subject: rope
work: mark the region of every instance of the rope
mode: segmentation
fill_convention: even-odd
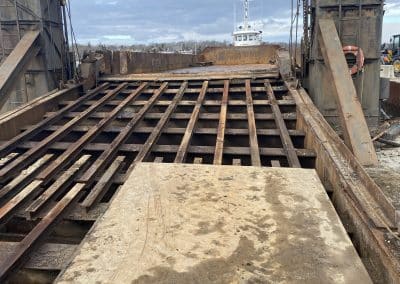
[[[298,39],[298,34],[299,18],[300,12],[301,0],[296,0],[296,14],[294,11],[294,0],[291,0],[291,19],[290,30],[289,47],[289,51],[291,62],[292,69],[297,62],[297,58],[296,60],[297,55]],[[293,41],[293,35],[294,25],[295,27],[295,50],[294,54],[295,56],[293,58],[293,46],[294,48]],[[295,25],[296,22],[296,27]]]
[[[68,1],[66,7],[69,20],[69,24],[71,33],[71,36],[72,46],[78,56],[78,60],[80,64],[81,62],[81,58],[77,44],[77,42],[74,29],[73,27],[72,20],[71,12],[70,1]],[[76,64],[73,64],[74,68],[74,77],[77,78],[78,78],[78,71],[76,67]]]

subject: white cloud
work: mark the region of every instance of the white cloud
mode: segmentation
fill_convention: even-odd
[[[222,41],[226,40],[228,41],[232,40],[232,37],[230,33],[212,34],[213,33],[208,34],[193,32],[194,31],[190,32],[183,32],[182,34],[183,40],[188,41],[210,41],[217,40]]]
[[[394,2],[392,3],[387,3],[385,6],[385,11],[386,11],[385,15],[390,17],[395,16],[400,16],[400,3],[396,3]]]
[[[130,40],[133,38],[129,35],[105,35],[102,37],[108,40]]]
[[[95,1],[95,4],[98,5],[109,5],[114,6],[118,4],[118,1],[112,1],[102,0],[99,0]]]
[[[159,42],[168,42],[184,40],[224,40],[231,41],[234,24],[233,7],[233,0],[161,0],[99,0],[89,1],[72,1],[73,15],[75,30],[79,42],[86,44],[89,40],[93,43],[98,42],[109,44],[125,44]],[[253,20],[262,19],[265,24],[263,30],[263,37],[266,42],[283,41],[288,41],[290,30],[290,1],[262,0],[257,0],[252,3],[251,10],[251,16]],[[385,7],[386,13],[384,18],[383,37],[387,41],[392,34],[400,33],[400,0],[387,0]],[[237,4],[237,21],[241,20],[239,0],[235,0]],[[300,20],[299,25],[299,39],[302,35],[302,25]],[[89,9],[92,13],[86,13]]]

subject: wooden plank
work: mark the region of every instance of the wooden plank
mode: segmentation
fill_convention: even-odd
[[[158,99],[168,87],[168,83],[163,83],[155,94],[148,101],[147,105],[143,106],[138,113],[136,113],[132,119],[119,134],[101,155],[86,172],[80,180],[85,183],[90,184],[98,172],[104,169],[109,162],[118,151],[121,146],[129,137],[133,133],[134,129],[138,123],[142,120],[147,111],[151,108]]]
[[[58,284],[71,283],[163,283],[273,283],[282,279],[287,282],[320,283],[347,283],[368,284],[372,283],[368,274],[315,171],[302,169],[219,166],[203,165],[141,163],[135,169],[112,202],[108,210],[94,226],[69,265],[58,279]],[[288,235],[292,241],[287,241]]]
[[[128,169],[128,173],[137,165],[135,164],[142,162],[150,154],[151,150],[160,136],[163,129],[170,119],[171,115],[175,110],[179,102],[182,98],[188,85],[188,82],[183,82],[180,88],[169,106],[156,126],[151,134],[148,138],[132,164]]]
[[[198,120],[202,104],[205,98],[207,91],[208,85],[208,81],[204,81],[203,86],[201,90],[197,101],[189,122],[184,136],[182,139],[179,150],[178,151],[174,162],[177,163],[183,163],[186,157],[187,151],[187,149],[190,143],[190,141],[193,135],[196,124]]]
[[[9,162],[19,155],[19,153],[11,153],[5,157],[0,159],[0,167],[3,167],[4,166]]]
[[[192,163],[199,165],[199,164],[203,164],[203,158],[199,157],[195,157],[194,160],[194,162]]]
[[[241,159],[233,159],[232,164],[234,166],[241,166],[242,162],[241,164]]]
[[[290,167],[297,168],[301,168],[301,165],[296,153],[295,148],[292,141],[284,120],[282,114],[278,105],[270,82],[267,79],[265,82],[265,86],[268,97],[271,103],[271,107],[274,115],[276,124],[280,133],[282,144],[287,156],[288,162]]]
[[[44,208],[51,200],[56,198],[69,186],[70,186],[73,181],[73,179],[76,175],[87,163],[91,157],[90,155],[84,155],[76,162],[66,171],[46,190],[28,207],[25,211],[29,213],[30,217],[36,216],[40,210]]]
[[[87,211],[91,210],[102,198],[112,184],[113,179],[117,173],[121,168],[123,164],[125,157],[119,156],[110,166],[105,173],[98,182],[95,187],[91,190],[89,194],[81,204]]]
[[[2,188],[0,190],[0,200],[4,202],[7,197],[12,196],[18,193],[21,188],[34,179],[34,175],[43,168],[48,161],[50,161],[53,156],[53,154],[47,154],[26,169],[22,171],[19,175]]]
[[[78,183],[58,202],[56,206],[52,208],[49,212],[18,245],[15,251],[5,260],[0,263],[0,281],[5,281],[7,277],[17,268],[25,262],[30,254],[40,243],[43,240],[51,233],[52,229],[58,222],[69,207],[69,206],[75,202],[84,188],[85,184]]]
[[[10,217],[18,210],[28,201],[36,194],[40,191],[42,183],[42,181],[34,180],[18,194],[4,205],[0,209],[0,226],[5,224],[5,223],[9,221]]]
[[[221,165],[222,163],[224,144],[225,133],[227,118],[228,103],[229,97],[229,90],[230,84],[229,80],[225,80],[224,83],[224,88],[219,119],[218,131],[216,144],[214,156],[214,165]]]
[[[320,19],[318,24],[319,28],[319,41],[324,59],[324,61],[328,68],[326,69],[328,74],[331,79],[331,90],[336,100],[338,112],[341,119],[345,143],[363,166],[374,166],[378,165],[378,160],[368,127],[366,122],[361,104],[358,98],[354,83],[348,70],[348,66],[342,49],[342,45],[339,38],[334,21],[330,19]]]
[[[7,177],[17,175],[18,171],[22,169],[29,162],[34,160],[45,152],[50,144],[62,138],[70,132],[73,126],[80,122],[94,112],[106,102],[106,101],[115,96],[124,88],[128,85],[125,83],[123,83],[114,89],[110,91],[95,104],[69,121],[61,128],[57,131],[48,136],[39,143],[36,148],[33,148],[18,157],[5,167],[0,170],[0,181]]]
[[[163,163],[164,158],[162,157],[156,157],[154,161],[154,163]]]
[[[246,80],[245,85],[246,83],[246,96],[247,112],[249,128],[249,134],[251,153],[251,157],[252,165],[255,166],[261,166],[260,152],[259,150],[257,133],[255,117],[254,111],[252,94],[251,89],[251,80]]]
[[[277,160],[272,160],[271,162],[271,166],[274,167],[279,167],[277,168],[281,167],[281,165],[279,161]]]
[[[54,161],[42,172],[41,172],[37,178],[45,181],[49,179],[56,174],[69,162],[75,159],[81,152],[84,146],[92,141],[98,133],[99,133],[109,124],[113,121],[122,110],[132,102],[135,98],[141,94],[144,89],[148,86],[148,83],[143,83],[116,107],[102,120],[87,132],[77,141],[61,155]]]

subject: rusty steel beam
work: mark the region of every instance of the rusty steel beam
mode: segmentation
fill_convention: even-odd
[[[227,120],[247,120],[247,114],[243,113],[227,113]],[[199,119],[206,120],[219,120],[219,114],[215,113],[200,113]],[[267,113],[258,113],[254,115],[256,120],[275,120],[274,115]],[[174,113],[171,117],[173,119],[188,120],[192,117],[190,113]],[[146,119],[158,120],[162,118],[163,114],[161,113],[146,113],[145,118]],[[105,112],[98,112],[91,115],[87,118],[94,119],[102,119],[109,115]],[[118,120],[129,119],[133,119],[135,116],[135,112],[127,113],[120,114],[117,118]],[[282,117],[286,120],[296,120],[296,113],[284,113]],[[75,117],[80,114],[77,112],[72,112],[65,115],[64,118],[70,119]]]
[[[188,153],[196,154],[215,155],[215,146],[191,146],[188,147]],[[283,148],[261,147],[259,152],[263,156],[272,156],[287,157]],[[247,156],[250,155],[250,147],[233,147],[224,147],[224,154],[229,155],[243,155]],[[143,144],[121,144],[119,148],[111,148],[117,152],[133,153],[141,151]],[[96,152],[100,152],[111,151],[108,143],[89,143],[84,149],[85,151]],[[169,153],[176,154],[180,146],[176,145],[155,145],[152,151],[158,153]],[[297,147],[296,152],[299,157],[315,158],[316,156],[314,151],[307,149],[298,149]],[[72,143],[64,142],[57,142],[51,145],[51,150],[63,151],[69,148]],[[28,149],[35,147],[39,142],[24,142],[20,147]],[[84,176],[78,181],[83,182]]]
[[[117,95],[119,91],[126,87],[126,83],[122,83],[117,87],[110,91],[95,104],[86,110],[75,117],[61,128],[47,137],[35,148],[30,149],[29,151],[21,155],[5,167],[0,170],[0,182],[6,178],[17,175],[19,170],[20,170],[45,152],[50,144],[59,139],[70,133],[71,129],[80,122],[94,112],[100,107],[108,100],[113,97]]]
[[[18,247],[10,257],[10,262],[0,267],[6,275],[18,268],[52,230],[57,221],[62,219],[69,223],[78,220],[95,221],[108,206],[101,201],[106,194],[115,194],[108,189],[125,183],[128,172],[139,162],[191,162],[201,164],[209,164],[218,159],[220,164],[254,165],[254,139],[262,139],[263,145],[257,143],[256,151],[260,166],[278,165],[286,166],[287,149],[281,146],[282,134],[274,122],[274,113],[255,113],[255,107],[270,107],[272,103],[285,109],[285,113],[281,113],[283,122],[294,127],[297,117],[292,99],[278,101],[267,98],[264,80],[234,80],[226,79],[217,83],[213,81],[187,82],[181,80],[168,82],[148,82],[148,88],[141,91],[142,82],[120,84],[121,91],[111,89],[118,85],[112,82],[103,96],[98,93],[87,94],[74,101],[68,100],[60,104],[61,110],[45,114],[44,122],[22,128],[25,134],[6,144],[5,152],[16,153],[1,160],[0,171],[18,172],[17,167],[28,168],[26,154],[30,153],[40,158],[39,152],[43,150],[43,154],[53,154],[57,162],[47,163],[45,171],[39,170],[24,184],[17,183],[19,190],[0,212],[0,223],[10,226],[18,220],[34,224],[44,218],[39,224],[26,230],[27,235],[7,231],[1,236],[5,240],[19,241]],[[316,157],[315,152],[301,147],[306,136],[304,132],[286,128],[288,136],[293,138],[299,149],[294,150],[299,159],[312,164]],[[80,184],[73,197],[75,201],[87,194],[82,203],[74,206],[73,214],[67,216],[65,209],[74,203],[65,204],[63,199],[71,193],[71,187],[76,183]],[[216,86],[212,90],[222,94],[222,101],[217,97],[212,100],[206,100],[211,86]],[[289,91],[280,82],[273,90],[283,90],[282,96]],[[232,92],[231,87],[234,83],[237,92]],[[41,142],[39,134],[47,134]],[[249,144],[249,137],[253,137],[253,142]],[[222,118],[225,124],[219,127]]]
[[[7,276],[9,276],[14,270],[27,261],[27,257],[40,243],[47,236],[51,233],[54,227],[61,219],[69,207],[79,198],[80,194],[85,186],[85,184],[80,184],[78,183],[58,202],[56,206],[52,208],[49,212],[18,245],[13,253],[0,264],[0,282],[5,281]]]
[[[361,104],[358,98],[354,83],[348,70],[348,66],[342,49],[342,45],[333,20],[329,19],[320,19],[318,25],[320,34],[319,41],[326,66],[327,74],[331,79],[331,91],[336,100],[341,120],[344,136],[344,140],[346,144],[360,162],[365,166],[374,166],[378,165],[378,159],[375,150],[365,118]]]
[[[275,121],[279,131],[284,150],[285,150],[290,167],[301,168],[300,162],[296,154],[290,135],[288,131],[281,112],[279,107],[273,90],[269,81],[266,79],[265,86],[268,97],[271,102],[272,111],[275,117]]]
[[[147,105],[144,106],[139,112],[135,114],[131,121],[126,125],[124,129],[114,140],[109,146],[93,164],[86,172],[81,179],[82,182],[89,184],[92,182],[98,172],[104,169],[113,157],[118,151],[122,144],[126,143],[125,142],[133,132],[136,126],[143,118],[149,109],[153,106],[156,101],[163,93],[168,87],[168,83],[163,83],[158,90],[150,99]]]
[[[248,129],[232,128],[227,128],[225,131],[226,135],[235,135],[244,136],[249,135]],[[257,134],[261,136],[280,136],[280,131],[277,129],[263,129],[257,128]],[[194,127],[193,134],[205,135],[208,134],[213,134],[217,135],[218,129],[214,128],[200,128]],[[168,134],[185,134],[188,130],[184,128],[168,127],[163,130],[163,133]],[[118,133],[122,131],[124,127],[115,125],[111,125],[104,128],[103,133],[109,134]],[[85,133],[90,130],[92,126],[86,126],[80,125],[73,128],[71,132],[81,133]],[[151,133],[153,129],[152,127],[139,127],[135,129],[135,133]],[[304,131],[294,130],[288,130],[290,136],[297,137],[304,137],[305,135]],[[53,132],[58,130],[62,126],[52,126],[44,129],[46,131]],[[2,166],[2,162],[0,159],[0,167]]]
[[[148,85],[147,83],[143,83],[125,99],[112,111],[101,121],[94,127],[89,130],[76,142],[44,170],[37,178],[46,181],[52,176],[62,169],[62,167],[77,156],[82,150],[84,146],[92,141],[92,139],[117,117],[117,115],[135,99]]]
[[[187,81],[182,83],[180,88],[174,97],[172,102],[164,113],[162,117],[157,124],[153,131],[148,138],[142,148],[139,152],[135,158],[134,162],[129,166],[128,172],[132,171],[135,165],[143,161],[147,158],[155,144],[159,138],[161,134],[163,129],[170,119],[171,116],[177,107],[179,102],[182,98],[188,85]]]
[[[104,89],[110,85],[106,83],[99,86],[85,95],[79,98],[75,101],[65,106],[60,110],[49,115],[44,119],[35,125],[33,125],[21,133],[0,146],[0,157],[9,154],[12,150],[16,148],[19,143],[24,140],[29,139],[36,135],[62,118],[64,115],[82,105],[85,100],[90,99]]]
[[[246,102],[242,100],[229,99],[228,102],[228,106],[246,106]],[[291,106],[296,107],[295,101],[286,99],[281,100],[277,100],[278,105],[287,106]],[[208,99],[203,102],[203,106],[220,106],[220,101]],[[188,100],[182,100],[179,104],[179,106],[195,106],[197,102]],[[267,100],[256,100],[253,105],[269,105],[271,101]],[[148,102],[144,100],[138,100],[134,102],[133,101],[132,106],[142,106]],[[159,106],[168,106],[172,101],[159,101],[154,105]],[[110,101],[105,105],[110,106],[116,106],[120,104],[120,101]],[[73,101],[64,101],[59,103],[59,106],[63,107],[75,102]],[[96,101],[89,100],[84,103],[85,106],[91,106]],[[210,93],[223,93],[223,88],[219,91],[213,91],[209,88],[207,91]],[[262,91],[257,92],[264,92],[266,87],[261,87]],[[231,90],[230,93],[234,93]],[[173,94],[170,91],[169,93]],[[201,90],[198,91],[201,92]]]
[[[196,124],[199,118],[200,111],[206,95],[209,82],[205,81],[201,90],[197,101],[195,107],[193,111],[188,125],[181,143],[180,147],[178,151],[174,162],[177,163],[183,163],[186,157],[188,147],[190,143],[190,141],[194,133]]]

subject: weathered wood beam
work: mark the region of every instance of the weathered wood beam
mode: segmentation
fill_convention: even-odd
[[[223,154],[224,142],[226,125],[227,117],[228,105],[229,93],[229,89],[230,83],[227,79],[224,83],[224,89],[223,96],[221,104],[221,108],[219,120],[217,139],[216,144],[214,158],[214,165],[222,165]]]
[[[364,115],[361,104],[358,98],[354,84],[350,74],[348,71],[348,66],[342,49],[342,45],[339,38],[334,21],[330,19],[321,19],[319,22],[319,33],[320,31],[319,41],[326,66],[327,72],[331,80],[331,94],[335,97],[338,107],[338,112],[341,119],[344,135],[344,139],[345,143],[361,163],[365,166],[378,165],[378,160]]]
[[[256,123],[256,120],[254,110],[252,94],[251,87],[251,82],[250,80],[246,80],[246,94],[247,112],[249,128],[249,134],[251,153],[251,157],[252,165],[258,167],[262,166],[260,156],[260,152],[258,142]]]

